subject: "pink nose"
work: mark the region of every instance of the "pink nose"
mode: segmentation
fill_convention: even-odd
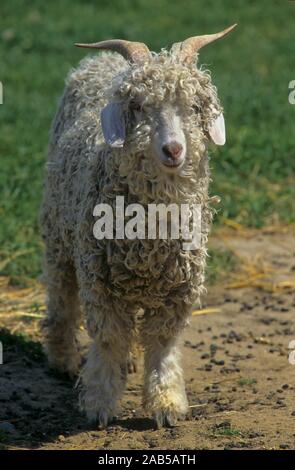
[[[183,149],[182,145],[179,143],[175,141],[172,142],[163,146],[162,149],[164,154],[168,157],[175,160],[176,159],[180,156]]]

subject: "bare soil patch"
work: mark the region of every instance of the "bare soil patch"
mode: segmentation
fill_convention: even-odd
[[[44,293],[42,287],[37,283],[26,289],[7,286],[7,279],[2,278],[0,289],[0,325],[4,352],[4,364],[0,366],[0,447],[8,449],[25,448],[54,449],[295,449],[295,366],[288,362],[290,340],[295,340],[295,234],[291,229],[279,231],[230,231],[218,233],[212,241],[213,245],[233,250],[240,261],[240,268],[221,284],[209,287],[207,297],[204,301],[204,312],[196,312],[183,337],[183,358],[190,409],[188,419],[171,429],[154,430],[153,422],[142,412],[141,399],[142,365],[137,373],[130,376],[122,407],[122,411],[116,422],[106,430],[98,430],[89,426],[78,410],[77,392],[72,381],[54,374],[49,370],[40,345],[39,323],[44,313]],[[27,335],[20,337],[20,332]]]

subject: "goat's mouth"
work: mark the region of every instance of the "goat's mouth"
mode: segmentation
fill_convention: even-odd
[[[184,159],[182,158],[180,159],[168,159],[162,160],[162,164],[166,167],[170,169],[176,169],[182,166],[184,162]]]

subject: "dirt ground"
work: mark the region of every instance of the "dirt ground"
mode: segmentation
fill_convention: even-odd
[[[189,417],[174,428],[155,430],[152,420],[143,414],[141,400],[142,365],[137,374],[130,375],[127,389],[122,404],[122,411],[117,420],[107,430],[98,430],[88,425],[78,409],[77,393],[72,382],[50,372],[40,348],[39,322],[44,314],[44,292],[38,284],[25,289],[7,286],[7,281],[3,277],[0,289],[0,327],[10,330],[2,330],[4,362],[0,367],[0,449],[29,448],[50,449],[295,449],[295,366],[289,363],[289,342],[295,339],[295,233],[290,229],[275,231],[233,231],[216,234],[212,244],[232,250],[240,261],[240,267],[219,285],[209,287],[202,311],[192,316],[191,325],[183,336],[183,359],[190,410]],[[18,332],[27,332],[34,342],[29,342],[27,337],[18,337]]]

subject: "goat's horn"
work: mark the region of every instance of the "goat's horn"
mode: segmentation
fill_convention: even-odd
[[[128,61],[135,62],[143,59],[149,57],[150,52],[148,48],[144,43],[127,41],[128,40],[121,40],[113,39],[91,44],[84,44],[76,43],[75,46],[79,47],[88,48],[101,49],[112,50],[120,54]]]
[[[189,63],[192,62],[197,51],[208,44],[222,38],[232,31],[237,25],[236,23],[228,28],[221,32],[215,34],[198,36],[192,37],[187,39],[180,44],[180,51],[179,56],[181,60]]]

